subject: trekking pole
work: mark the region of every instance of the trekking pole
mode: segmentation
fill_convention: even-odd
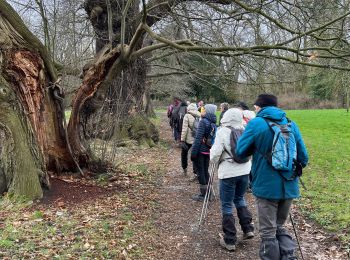
[[[300,176],[299,179],[299,180],[302,186],[306,191],[307,189],[304,183],[301,178]]]
[[[293,227],[294,233],[296,238],[300,253],[302,260],[304,260],[304,258],[303,254],[299,240],[296,229],[294,221],[292,217],[292,215],[293,214],[289,213],[290,219]]]
[[[206,192],[203,203],[201,214],[198,226],[198,230],[200,230],[201,224],[203,220],[204,219],[207,212],[207,208],[209,199],[209,195],[210,195],[208,191],[208,187],[210,186],[210,177],[208,183],[208,184]],[[212,167],[213,167],[211,163],[209,166],[209,172],[211,176]]]
[[[215,198],[215,194],[213,188],[213,183],[215,171],[215,165],[213,165],[210,170],[211,170],[209,175],[209,179],[206,193],[207,197],[205,209],[204,215],[204,219],[207,216],[208,206],[210,199],[213,193],[213,197]]]
[[[198,226],[198,230],[200,230],[201,225],[203,221],[207,214],[208,205],[212,188],[211,188],[215,170],[215,164],[212,164],[212,162],[209,166],[209,179],[207,189],[203,203],[201,214]]]

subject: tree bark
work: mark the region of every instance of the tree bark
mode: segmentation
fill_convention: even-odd
[[[12,194],[21,195],[31,198],[37,198],[42,196],[41,184],[49,185],[47,171],[73,170],[75,166],[67,146],[63,124],[63,109],[59,86],[53,83],[57,79],[53,64],[44,47],[36,37],[31,34],[17,14],[6,2],[0,1],[0,41],[1,71],[0,82],[1,93],[0,104],[1,108],[0,119],[1,146],[0,155],[2,178],[3,183],[1,192],[8,191]]]
[[[82,126],[85,138],[96,137],[105,139],[111,137],[115,129],[118,129],[117,125],[127,117],[130,110],[135,110],[138,112],[143,112],[143,98],[145,91],[146,74],[147,64],[143,58],[139,58],[125,64],[120,74],[116,75],[109,85],[105,84],[105,86],[101,88],[86,102],[82,108],[81,121],[83,122]],[[109,39],[112,38],[112,46],[120,45],[123,32],[122,25],[122,13],[127,1],[105,0],[86,0],[84,6],[96,34],[96,53],[100,52],[110,42]],[[139,12],[139,1],[133,1],[128,11],[125,21],[125,34],[124,36],[125,44],[129,44],[138,27],[140,21],[135,21],[135,18]],[[139,49],[142,45],[143,37],[142,37],[135,49]],[[110,2],[110,9],[107,7]],[[110,124],[112,120],[115,124]]]

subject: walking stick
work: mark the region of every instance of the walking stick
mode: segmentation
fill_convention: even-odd
[[[215,196],[215,194],[213,190],[212,191],[212,187],[216,165],[212,163],[210,163],[209,168],[209,179],[206,192],[203,203],[201,214],[198,226],[198,231],[200,230],[201,226],[201,225],[207,214],[207,212],[210,196],[213,191],[214,198]]]
[[[292,217],[291,213],[289,213],[290,218],[293,228],[294,232],[297,242],[301,256],[302,260],[304,260],[304,258],[303,254],[299,240],[296,229],[294,221]]]

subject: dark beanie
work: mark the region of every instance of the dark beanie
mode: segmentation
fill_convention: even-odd
[[[272,106],[276,106],[276,108],[278,104],[277,100],[277,97],[273,95],[269,94],[260,94],[254,104],[262,108],[263,107]]]
[[[242,102],[238,102],[237,104],[237,108],[238,107],[244,110],[249,110],[249,108],[247,104],[246,103],[241,101]]]

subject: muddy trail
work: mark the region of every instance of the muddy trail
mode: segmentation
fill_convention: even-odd
[[[257,218],[253,194],[246,193],[246,199],[249,207],[254,216],[253,218],[255,226],[255,237],[250,240],[242,240],[242,234],[238,222],[236,225],[238,232],[238,244],[235,252],[229,252],[221,248],[219,244],[219,234],[221,232],[221,214],[219,200],[218,198],[209,204],[208,215],[201,227],[201,231],[198,231],[198,225],[203,203],[191,200],[191,196],[198,192],[198,184],[195,182],[189,182],[192,173],[190,171],[187,178],[182,171],[180,159],[181,149],[174,145],[170,129],[164,115],[160,129],[161,139],[169,144],[169,150],[167,156],[167,170],[162,180],[161,187],[158,191],[157,197],[161,205],[156,223],[160,236],[159,240],[163,245],[156,254],[156,259],[239,259],[243,260],[252,259],[258,259],[259,241]],[[292,215],[295,223],[303,254],[305,259],[350,259],[336,236],[328,234],[311,221],[308,221],[301,215],[297,206],[293,206],[292,211]],[[290,220],[287,224],[293,239],[295,236]],[[217,177],[214,186],[218,195]],[[300,252],[298,249],[298,259],[301,259]],[[191,170],[191,165],[187,168]]]

